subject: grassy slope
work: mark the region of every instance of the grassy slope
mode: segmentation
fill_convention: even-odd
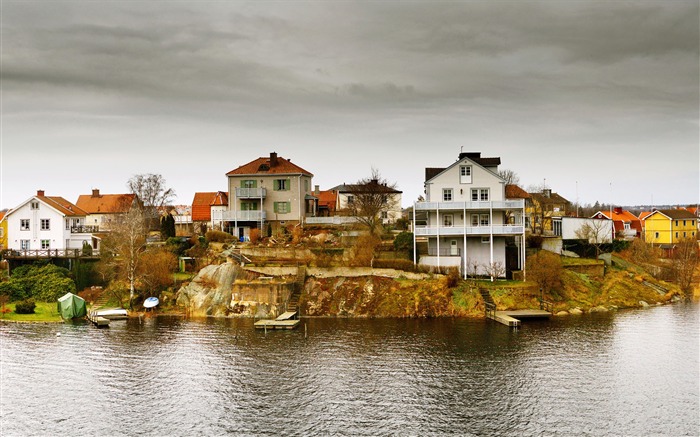
[[[14,313],[15,307],[15,303],[10,303],[5,306],[13,312],[2,314],[1,320],[29,322],[61,322],[62,319],[57,310],[57,303],[41,302],[36,302],[35,314],[18,314]]]

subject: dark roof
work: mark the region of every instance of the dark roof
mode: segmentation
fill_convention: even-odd
[[[662,214],[670,218],[675,220],[680,219],[696,219],[697,217],[691,212],[687,210],[683,209],[665,209],[659,210],[654,211]],[[648,218],[649,216],[645,217]]]
[[[445,168],[425,168],[425,179],[426,181],[430,180],[445,170],[447,169]]]
[[[517,185],[511,184],[507,184],[505,187],[505,195],[506,199],[525,199],[530,198],[530,194],[529,194],[524,190]]]
[[[466,158],[479,165],[483,167],[494,167],[500,165],[501,161],[500,157],[481,157],[481,152],[461,152],[459,155],[458,162]],[[440,174],[448,168],[435,168],[431,167],[429,168],[425,168],[425,181],[428,181]]]
[[[551,192],[548,196],[543,193],[528,193],[534,200],[541,204],[558,204],[569,203],[569,201],[558,194],[553,192]]]
[[[332,191],[336,191],[340,193],[362,193],[367,192],[372,193],[382,191],[387,193],[391,193],[398,194],[403,192],[388,186],[384,184],[380,184],[374,180],[368,183],[359,185],[357,184],[344,184],[331,188]]]

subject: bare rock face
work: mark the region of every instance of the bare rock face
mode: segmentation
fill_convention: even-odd
[[[212,265],[204,267],[190,283],[180,288],[177,294],[177,304],[186,307],[192,316],[226,316],[231,299],[232,286],[236,278],[241,272],[240,267],[232,262],[219,265]]]

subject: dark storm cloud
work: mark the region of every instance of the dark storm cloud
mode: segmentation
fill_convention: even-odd
[[[461,145],[503,157],[505,166],[518,171],[525,185],[540,179],[545,171],[550,182],[573,185],[570,179],[587,177],[560,169],[572,159],[583,166],[599,166],[599,174],[612,174],[616,168],[607,158],[636,165],[637,174],[654,165],[649,156],[663,148],[670,167],[687,176],[688,197],[697,197],[697,130],[699,75],[698,1],[644,2],[302,2],[34,2],[2,2],[2,108],[5,162],[14,162],[27,143],[47,151],[60,144],[88,144],[95,150],[117,146],[135,154],[165,146],[186,151],[194,141],[214,155],[236,143],[256,151],[246,159],[267,153],[272,144],[291,149],[286,154],[317,168],[317,181],[329,187],[338,183],[318,150],[321,146],[333,156],[352,148],[344,162],[350,175],[345,182],[362,177],[371,164],[391,162],[406,171],[390,169],[410,201],[422,190],[422,167],[449,164]],[[640,175],[627,190],[648,183]]]

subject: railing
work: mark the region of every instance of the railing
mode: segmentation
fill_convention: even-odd
[[[235,188],[236,198],[266,198],[266,188]]]
[[[358,222],[358,218],[349,216],[334,216],[330,217],[308,217],[304,219],[307,224],[328,224],[335,225],[352,224]]]
[[[178,216],[173,216],[175,223],[176,224],[188,224],[192,223],[192,216],[190,215],[176,215]]]
[[[441,248],[438,252],[437,248],[428,248],[428,256],[439,256],[443,257],[450,256],[461,256],[461,248],[457,247],[457,248],[448,247],[446,248]]]
[[[477,235],[486,236],[491,234],[496,235],[521,235],[524,231],[524,225],[504,225],[482,226],[472,226],[464,227],[458,225],[451,227],[415,226],[414,232],[416,236],[450,236]]]
[[[22,250],[11,249],[2,251],[3,258],[8,259],[17,259],[56,258],[68,258],[91,257],[99,257],[99,251],[94,249],[92,250],[84,251],[81,249],[51,249],[29,250]]]
[[[266,212],[264,211],[249,210],[245,211],[224,211],[222,218],[225,220],[251,221],[258,221],[266,219]]]
[[[482,201],[460,202],[419,202],[415,203],[415,209],[432,211],[439,210],[465,210],[512,209],[522,209],[524,206],[524,202],[523,198],[518,200],[494,201]]]
[[[496,304],[486,302],[485,305],[485,316],[488,318],[495,319],[496,308]]]
[[[99,226],[93,225],[82,225],[80,226],[71,226],[70,230],[72,234],[73,233],[94,233],[99,232]]]

